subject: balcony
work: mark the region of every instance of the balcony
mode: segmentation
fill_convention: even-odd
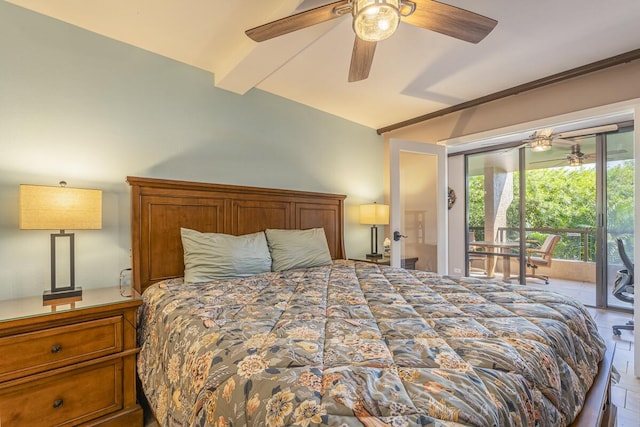
[[[586,305],[594,306],[596,299],[595,229],[563,229],[541,228],[526,228],[527,246],[539,246],[546,235],[551,234],[561,235],[561,239],[553,254],[553,261],[550,267],[538,267],[538,273],[550,276],[549,285],[545,284],[543,280],[527,277],[525,285],[546,289],[550,289],[574,297]],[[518,282],[519,262],[518,248],[509,250],[504,253],[488,254],[482,251],[470,251],[474,258],[470,270],[470,275],[476,277],[494,277],[500,280],[505,278],[504,271],[507,267],[508,281],[514,283]],[[614,307],[624,309],[632,309],[632,305],[618,300],[612,295],[613,287],[617,271],[624,268],[615,247],[608,248],[607,288],[609,303]],[[517,242],[519,232],[518,228],[502,227],[497,230],[498,242]],[[481,227],[471,227],[470,231],[482,239],[484,231]],[[483,268],[479,254],[487,257],[485,267],[494,262],[490,268]],[[633,233],[621,231],[614,235],[632,234]],[[489,276],[488,272],[494,273]]]

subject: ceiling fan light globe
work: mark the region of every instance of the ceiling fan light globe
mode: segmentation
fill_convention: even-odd
[[[542,152],[551,149],[551,139],[549,138],[544,137],[540,137],[532,140],[530,144],[530,150],[533,152]]]
[[[568,157],[568,162],[569,166],[582,166],[584,162],[584,158],[582,157],[574,156],[570,156],[572,157]]]
[[[365,41],[376,42],[386,39],[394,33],[398,26],[400,21],[400,0],[354,0],[352,9],[354,18],[353,21],[353,27],[354,31],[359,38]]]
[[[376,15],[380,12],[380,8],[378,6],[374,5],[370,5],[370,6],[364,9],[363,12],[364,13],[370,17],[372,17]]]

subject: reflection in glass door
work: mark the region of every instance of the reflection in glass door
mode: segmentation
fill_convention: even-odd
[[[437,171],[437,164],[435,156],[409,152],[400,152],[401,218],[402,242],[403,254],[401,264],[415,264],[416,270],[437,271],[437,213],[436,175],[428,171]]]

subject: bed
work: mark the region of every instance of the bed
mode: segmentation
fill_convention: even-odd
[[[140,312],[138,373],[143,394],[160,425],[219,426],[259,425],[264,426],[407,426],[608,425],[614,408],[608,403],[612,349],[607,349],[589,313],[581,304],[560,294],[487,280],[451,277],[346,260],[343,242],[344,196],[340,195],[129,177],[132,199],[132,248],[134,287],[144,296]],[[180,227],[207,233],[246,235],[271,229],[288,230],[323,229],[330,260],[325,265],[261,273],[247,277],[194,283],[184,281],[184,250],[181,243]]]

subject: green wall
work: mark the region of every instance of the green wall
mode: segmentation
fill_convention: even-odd
[[[116,285],[120,270],[130,265],[129,190],[124,180],[128,175],[329,192],[346,194],[346,246],[348,256],[364,255],[369,246],[369,228],[358,224],[358,204],[383,200],[383,139],[369,128],[255,89],[242,96],[215,88],[213,74],[95,34],[4,2],[0,6],[0,299],[40,294],[49,284],[49,231],[18,230],[18,184],[55,185],[63,179],[71,186],[103,189],[103,230],[76,232],[76,282],[86,288]]]

